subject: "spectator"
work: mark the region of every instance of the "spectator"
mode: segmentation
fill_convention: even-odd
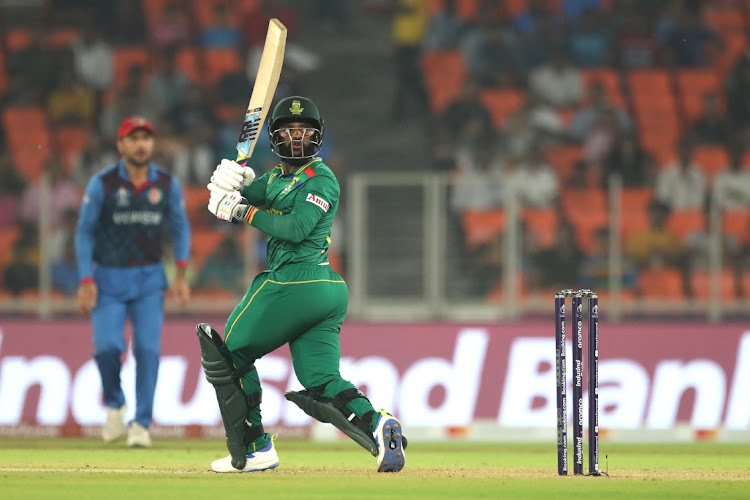
[[[581,280],[582,263],[585,256],[576,240],[574,227],[570,222],[562,221],[557,226],[556,241],[554,245],[542,249],[532,254],[531,259],[531,270],[528,274],[531,288],[553,289],[557,290],[565,288],[578,287]]]
[[[8,53],[5,60],[5,70],[8,75],[20,74],[33,93],[40,93],[45,100],[49,92],[53,90],[57,82],[56,73],[59,66],[59,55],[53,50],[43,47],[42,42],[43,33],[37,28],[30,29],[31,37],[30,43],[25,47],[17,51]]]
[[[506,183],[506,196],[514,196],[522,207],[545,208],[551,208],[555,206],[559,193],[558,179],[554,170],[545,159],[545,149],[540,142],[536,142],[508,175]]]
[[[347,0],[315,0],[315,12],[318,16],[318,23],[325,32],[331,34],[340,34],[348,31],[350,27],[349,23],[350,13],[350,2]]]
[[[151,26],[150,33],[151,40],[157,48],[162,49],[169,47],[178,47],[189,43],[190,33],[190,24],[186,13],[180,3],[176,2],[171,2],[165,5],[158,21]]]
[[[3,283],[3,287],[14,295],[19,296],[23,291],[37,289],[39,280],[38,271],[40,259],[39,253],[38,230],[34,224],[23,224],[20,228],[20,232],[19,237],[12,247],[9,261],[4,270]]]
[[[605,159],[610,155],[621,134],[615,113],[611,110],[605,110],[594,125],[585,139],[583,145],[583,160],[588,166],[596,171],[600,172],[605,168],[604,163]]]
[[[632,260],[639,270],[649,267],[678,266],[681,262],[682,249],[677,237],[667,226],[667,222],[670,211],[669,206],[655,200],[649,206],[649,226],[641,230],[635,231],[628,237],[625,243],[625,255]]]
[[[750,174],[749,167],[743,163],[743,150],[736,146],[730,149],[730,161],[729,168],[716,174],[713,184],[712,200],[722,209],[729,210],[740,210],[750,208]]]
[[[115,143],[116,137],[119,126],[123,119],[134,114],[145,117],[147,119],[152,120],[156,117],[155,112],[156,107],[151,96],[140,88],[140,69],[131,68],[131,75],[125,87],[117,92],[115,99],[104,107],[99,118],[99,125],[103,140],[108,143]]]
[[[21,201],[21,220],[29,224],[38,224],[40,217],[40,204],[42,196],[48,196],[50,227],[60,226],[64,212],[70,209],[77,209],[81,199],[81,195],[78,189],[63,169],[59,159],[52,157],[45,163],[45,172],[49,179],[49,193],[42,193],[40,181],[29,185],[23,193]]]
[[[580,67],[601,67],[612,63],[612,41],[608,29],[604,24],[597,11],[588,9],[581,14],[580,21],[573,29],[569,37],[570,51],[574,64]]]
[[[0,227],[9,227],[14,226],[19,222],[20,214],[19,200],[20,194],[24,191],[26,183],[24,179],[20,176],[13,162],[12,156],[8,153],[0,153],[0,179],[3,179],[0,183]]]
[[[47,249],[50,260],[54,262],[64,260],[66,245],[70,242],[74,241],[75,235],[75,231],[78,218],[78,211],[74,209],[67,209],[62,215],[61,222],[59,225],[52,228],[52,232],[47,242]]]
[[[703,95],[703,109],[702,113],[693,123],[691,129],[691,139],[698,143],[725,144],[730,136],[730,126],[721,109],[718,97],[715,93],[710,92]]]
[[[739,59],[725,82],[725,88],[728,108],[732,129],[740,134],[744,133],[749,135],[746,139],[746,145],[750,146],[750,134],[747,133],[750,129],[750,92],[746,89],[750,89],[750,48],[741,59]]]
[[[571,65],[568,55],[564,51],[558,50],[552,54],[549,63],[535,69],[530,76],[530,85],[532,90],[546,103],[556,108],[572,106],[579,104],[582,98],[583,86],[580,70]]]
[[[426,0],[396,0],[393,21],[393,33],[392,37],[394,49],[395,75],[396,84],[392,100],[391,117],[392,121],[399,121],[407,116],[408,109],[412,108],[417,117],[425,117],[429,115],[430,107],[421,66],[421,44],[427,28],[427,5]]]
[[[6,91],[0,97],[0,109],[4,109],[11,106],[35,106],[41,103],[41,94],[40,89],[28,83],[27,77],[19,73],[9,73],[8,76]]]
[[[635,135],[629,134],[616,141],[603,164],[605,174],[601,179],[602,188],[607,188],[609,176],[615,174],[620,175],[624,187],[640,187],[653,185],[655,181],[655,163],[653,157],[642,148]]]
[[[152,75],[147,87],[147,91],[150,98],[157,107],[157,112],[160,114],[176,112],[183,106],[187,89],[190,84],[187,77],[176,67],[176,52],[172,49],[168,49],[163,52],[163,59],[162,63]]]
[[[244,290],[245,287],[243,274],[238,272],[238,268],[241,268],[242,253],[237,242],[237,238],[232,236],[226,236],[217,247],[215,251],[208,255],[198,276],[195,283],[195,288],[208,289],[220,289],[240,293]]]
[[[147,36],[144,17],[142,9],[142,2],[134,1],[116,1],[112,2],[99,2],[93,3],[89,2],[89,9],[94,6],[103,13],[95,16],[96,19],[103,18],[104,31],[108,40],[117,45],[134,45],[143,43]]]
[[[473,148],[463,150],[457,162],[458,168],[458,174],[453,189],[451,199],[451,208],[456,212],[461,213],[466,210],[489,210],[502,207],[504,185],[503,178],[503,165],[491,141],[485,141],[478,144]]]
[[[590,289],[595,290],[608,289],[610,284],[610,254],[609,250],[610,244],[610,232],[608,227],[600,227],[595,231],[594,244],[594,249],[584,257],[581,275],[581,286]],[[623,256],[621,282],[621,286],[626,289],[634,289],[636,285],[637,275],[635,268],[628,258]]]
[[[69,238],[65,243],[62,255],[57,258],[52,260],[51,275],[52,288],[65,294],[74,294],[77,290],[79,285],[79,281],[76,256],[75,251],[75,243],[74,238]]]
[[[474,82],[469,80],[464,85],[458,96],[446,108],[440,118],[440,126],[446,133],[446,138],[461,145],[465,138],[473,135],[472,129],[478,129],[487,134],[491,134],[493,129],[492,115],[481,99],[481,88]]]
[[[258,9],[247,10],[243,15],[241,26],[246,44],[251,47],[262,49],[265,39],[267,30],[269,23],[272,18],[277,18],[288,29],[287,40],[287,48],[289,48],[289,42],[294,39],[297,33],[299,22],[296,12],[291,8],[286,0],[262,0]],[[321,0],[327,3],[331,0]]]
[[[563,20],[552,9],[547,0],[527,0],[526,9],[517,14],[512,20],[511,24],[514,30],[519,36],[519,46],[523,55],[523,59],[529,67],[536,67],[547,61],[553,51],[565,44],[563,37]]]
[[[77,79],[86,86],[100,93],[112,86],[114,71],[114,59],[112,46],[103,38],[101,29],[97,24],[93,24],[84,30],[82,38],[75,40],[71,45],[74,58],[74,66]]]
[[[566,19],[570,22],[576,22],[591,12],[595,12],[598,14],[602,9],[602,0],[563,0],[563,12]]]
[[[557,111],[551,106],[545,102],[533,91],[528,91],[524,96],[523,111],[527,116],[531,125],[535,128],[539,136],[547,141],[558,138],[564,131],[563,121]]]
[[[72,69],[64,68],[60,73],[57,87],[50,93],[47,103],[48,114],[54,125],[87,126],[91,126],[94,122],[96,111],[96,102],[94,93],[89,89],[79,84],[75,79]]]
[[[699,11],[683,9],[677,15],[673,26],[665,30],[663,42],[669,59],[672,64],[679,67],[693,67],[708,66],[711,62],[711,48],[720,48],[724,44],[716,32],[702,22]]]
[[[537,130],[532,124],[527,114],[521,110],[517,112],[512,113],[506,118],[504,126],[501,131],[499,138],[501,149],[511,161],[516,160],[521,157],[526,155],[533,145],[541,138],[541,134]]]
[[[692,162],[693,147],[686,141],[682,141],[678,147],[678,158],[676,162],[660,171],[656,179],[656,198],[672,210],[703,209],[706,198],[706,189],[704,177],[700,167]]]
[[[610,111],[614,112],[618,126],[619,132],[627,132],[631,130],[632,126],[630,118],[625,110],[615,107],[608,98],[604,86],[598,81],[591,84],[588,90],[588,96],[587,103],[576,112],[571,121],[568,131],[569,136],[575,141],[582,142],[590,133],[593,128],[605,113]]]
[[[514,41],[511,30],[506,26],[492,23],[485,19],[481,21],[478,27],[468,32],[461,44],[460,49],[470,78],[475,80],[483,87],[512,87],[525,79],[525,69]]]
[[[457,48],[461,37],[466,26],[464,20],[456,13],[456,0],[444,0],[442,9],[436,13],[430,18],[426,34],[424,38],[423,45],[424,49],[430,51],[452,50]]]
[[[77,186],[81,187],[85,187],[91,177],[98,171],[106,166],[116,163],[118,159],[118,153],[113,147],[109,147],[103,142],[98,130],[94,128],[90,132],[84,149],[77,155],[73,161],[72,179]]]
[[[649,26],[648,13],[639,9],[633,9],[626,12],[622,17],[622,23],[617,37],[615,58],[617,66],[625,70],[652,67],[661,63],[663,58],[662,49],[658,39],[651,31]]]
[[[238,47],[242,41],[242,33],[235,24],[228,5],[224,3],[216,3],[214,6],[214,20],[213,25],[206,26],[201,35],[201,43],[204,48],[223,48]]]

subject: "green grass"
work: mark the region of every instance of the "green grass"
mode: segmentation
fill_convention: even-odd
[[[418,498],[679,498],[747,498],[750,491],[750,445],[712,443],[669,445],[602,444],[601,468],[606,469],[604,454],[608,455],[609,477],[557,477],[555,444],[422,443],[412,442],[407,452],[407,467],[399,474],[378,474],[374,472],[374,459],[353,443],[319,443],[281,440],[276,443],[282,464],[276,470],[250,474],[220,475],[208,471],[209,462],[227,453],[220,441],[157,441],[151,449],[127,449],[123,443],[105,445],[96,440],[0,440],[0,499],[59,499],[180,498],[223,499],[314,498],[391,498],[411,500]]]

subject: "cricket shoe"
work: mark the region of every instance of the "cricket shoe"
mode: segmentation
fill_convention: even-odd
[[[144,448],[151,447],[151,440],[149,430],[137,422],[133,421],[130,425],[128,430],[127,445],[131,447],[142,447]]]
[[[106,420],[102,428],[102,439],[106,442],[112,442],[122,437],[125,431],[124,420],[125,414],[127,409],[125,404],[118,408],[107,408],[107,415]]]
[[[378,472],[397,472],[404,468],[405,462],[405,454],[406,440],[402,434],[402,427],[399,421],[394,417],[386,412],[381,410],[373,435],[378,448],[378,455],[377,460],[378,468]]]
[[[232,458],[231,455],[212,462],[211,467],[212,471],[219,473],[231,473],[254,472],[276,468],[279,464],[279,459],[275,449],[274,442],[278,435],[274,434],[269,439],[267,445],[263,448],[252,453],[247,454],[247,460],[243,469],[237,469],[231,465]]]

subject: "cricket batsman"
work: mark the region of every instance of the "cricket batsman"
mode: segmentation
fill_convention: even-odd
[[[150,162],[154,146],[153,128],[149,120],[134,115],[123,121],[118,131],[117,146],[122,160],[94,175],[88,185],[82,202],[75,240],[80,283],[78,303],[82,312],[91,314],[95,358],[101,377],[104,401],[107,407],[107,416],[101,432],[104,441],[115,441],[124,434],[125,399],[121,386],[120,376],[122,355],[125,350],[124,327],[126,316],[131,319],[136,369],[136,402],[135,419],[129,424],[127,442],[131,447],[147,447],[152,445],[149,432],[159,361],[164,298],[167,282],[161,261],[162,253],[161,238],[163,225],[167,225],[172,234],[177,272],[172,287],[179,304],[184,307],[190,293],[185,276],[190,244],[190,231],[179,184],[176,179]]]
[[[339,205],[340,189],[334,174],[317,155],[322,145],[324,124],[315,104],[307,98],[295,96],[282,99],[272,111],[268,127],[272,151],[281,158],[281,164],[257,179],[252,169],[225,158],[216,169],[208,186],[211,194],[208,210],[221,220],[251,225],[266,234],[268,269],[255,276],[245,296],[230,315],[224,329],[224,338],[206,323],[197,326],[206,378],[215,387],[223,421],[230,455],[210,464],[213,471],[223,473],[258,471],[278,467],[279,460],[272,437],[263,428],[260,408],[262,392],[254,361],[285,344],[289,343],[295,374],[305,390],[287,392],[285,397],[315,419],[335,426],[376,457],[378,472],[396,472],[404,468],[406,443],[399,420],[382,410],[376,412],[365,395],[339,374],[340,349],[339,335],[348,305],[348,291],[345,281],[328,264],[331,226]]]

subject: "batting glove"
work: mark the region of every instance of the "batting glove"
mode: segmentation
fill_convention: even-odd
[[[234,161],[224,158],[216,168],[210,180],[215,185],[227,191],[239,191],[244,187],[250,185],[255,178],[255,174],[252,168],[240,165]]]
[[[217,219],[235,223],[242,219],[248,207],[248,200],[243,197],[238,191],[227,191],[222,189],[213,183],[209,183],[208,187],[211,192],[211,195],[208,206],[208,210],[215,215]]]

